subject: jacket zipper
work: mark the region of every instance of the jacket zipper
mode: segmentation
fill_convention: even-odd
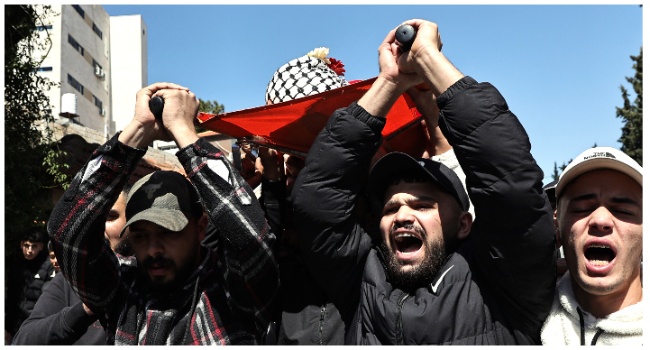
[[[396,324],[396,330],[397,336],[396,341],[397,345],[405,345],[404,336],[403,324],[402,319],[402,315],[401,317],[403,305],[406,300],[409,296],[407,293],[404,293],[398,303],[398,310]]]
[[[323,342],[323,331],[325,319],[326,305],[322,305],[321,309],[318,332],[318,341],[319,345],[324,345]]]

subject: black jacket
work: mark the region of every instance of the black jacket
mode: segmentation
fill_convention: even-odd
[[[106,335],[100,323],[96,321],[96,317],[88,316],[84,310],[80,299],[74,292],[62,274],[57,274],[44,290],[30,316],[22,325],[13,339],[13,344],[18,345],[102,345],[106,345]]]
[[[277,240],[273,250],[279,266],[282,298],[279,309],[276,313],[275,321],[279,324],[277,339],[277,344],[284,345],[343,345],[345,332],[344,325],[339,312],[309,271],[303,259],[295,238],[300,233],[296,232],[293,217],[292,206],[287,195],[287,190],[285,181],[272,182],[263,177],[262,182],[262,195],[260,200],[271,229],[275,233]]]
[[[5,329],[13,335],[17,332],[23,321],[28,318],[37,301],[41,295],[44,288],[53,277],[54,273],[54,269],[48,258],[48,253],[47,249],[43,249],[33,260],[26,260],[20,252],[13,262],[9,270],[7,281],[7,295],[5,301],[6,308],[5,317]]]
[[[295,219],[302,238],[302,247],[313,273],[339,309],[349,329],[346,342],[361,344],[539,344],[541,326],[550,309],[554,288],[554,232],[550,206],[542,191],[542,172],[531,155],[527,134],[494,86],[466,77],[457,82],[438,98],[441,129],[453,147],[466,177],[466,184],[477,215],[470,235],[456,252],[451,255],[430,284],[408,293],[396,288],[387,279],[381,258],[368,233],[355,215],[359,195],[362,191],[371,159],[381,144],[381,131],[386,121],[372,116],[355,103],[334,113],[311,148],[293,193]]]

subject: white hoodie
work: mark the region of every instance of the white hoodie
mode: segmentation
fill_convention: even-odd
[[[576,300],[572,288],[568,271],[558,282],[552,308],[542,328],[541,339],[543,345],[581,345],[581,334],[584,333],[585,345],[643,345],[643,307],[642,301],[613,313],[603,318],[597,318],[582,309]]]

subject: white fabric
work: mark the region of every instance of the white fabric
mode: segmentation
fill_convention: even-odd
[[[275,104],[317,94],[344,86],[349,85],[347,81],[327,66],[327,64],[320,59],[306,55],[290,61],[282,66],[274,73],[273,77],[267,86],[266,95],[267,103]]]
[[[604,318],[599,319],[581,309],[584,317],[585,337],[585,345],[590,345],[598,329],[605,331],[599,336],[595,345],[630,345],[637,346],[643,344],[643,301],[608,315]],[[541,339],[543,345],[580,345],[581,329],[577,307],[579,306],[572,291],[570,276],[568,271],[558,282],[551,311],[542,328]]]
[[[438,162],[443,164],[456,173],[462,184],[467,193],[466,182],[465,184],[466,177],[460,165],[453,149],[453,148],[439,155],[431,156],[430,159]],[[469,213],[473,216],[471,217],[475,219],[474,208],[470,198],[469,203]]]

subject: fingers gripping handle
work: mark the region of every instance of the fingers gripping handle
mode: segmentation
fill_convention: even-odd
[[[400,48],[404,52],[408,51],[413,43],[416,35],[416,31],[414,27],[408,24],[403,24],[396,29],[395,35],[396,39],[396,43]]]
[[[395,35],[396,43],[399,47],[402,53],[409,51],[415,39],[416,35],[416,31],[414,27],[408,24],[401,24],[396,30]],[[429,86],[424,83],[422,83],[416,86],[417,89],[423,91],[429,90]]]
[[[154,96],[150,99],[149,103],[149,107],[151,111],[158,120],[162,120],[162,115],[164,104],[164,100],[162,97],[158,96]]]

